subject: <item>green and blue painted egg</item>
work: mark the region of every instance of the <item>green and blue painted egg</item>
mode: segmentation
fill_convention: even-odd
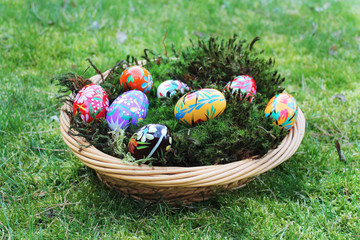
[[[226,100],[224,95],[219,91],[215,89],[201,89],[196,91],[188,93],[179,99],[174,109],[174,113],[177,120],[181,123],[188,126],[194,126],[200,123],[219,116],[223,113],[226,107]]]
[[[149,103],[147,96],[143,92],[136,90],[132,90],[127,92],[126,92],[121,95],[117,98],[115,100],[110,106],[106,115],[106,119],[109,127],[112,130],[116,130],[121,128],[126,129],[131,125],[137,126],[137,123],[142,120],[146,117],[148,111]]]

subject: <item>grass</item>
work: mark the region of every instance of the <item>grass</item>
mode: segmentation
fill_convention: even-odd
[[[237,239],[242,238],[259,239],[282,238],[339,239],[360,238],[360,189],[359,185],[360,135],[359,105],[360,97],[360,53],[360,4],[356,1],[240,1],[171,1],[124,1],[117,3],[110,1],[12,1],[0,0],[0,139],[0,238],[27,239],[79,238],[84,239],[102,238],[155,239],[159,238],[202,239]],[[297,153],[290,159],[273,170],[258,177],[244,188],[189,207],[172,208],[164,204],[149,206],[126,198],[121,194],[109,190],[98,181],[93,171],[81,164],[62,141],[58,127],[59,105],[55,99],[57,88],[48,81],[52,76],[72,70],[80,74],[89,64],[84,60],[89,57],[104,71],[127,54],[140,55],[145,47],[160,52],[164,51],[161,41],[168,29],[166,45],[175,44],[177,48],[187,46],[189,38],[215,36],[228,37],[235,33],[249,40],[258,35],[263,40],[256,46],[263,48],[268,57],[275,56],[279,70],[286,78],[286,90],[293,94],[307,118],[306,136]],[[339,141],[347,161],[340,161],[334,145],[335,140]],[[127,34],[125,42],[119,43],[116,36]],[[345,103],[333,96],[341,93],[345,95]],[[94,71],[87,71],[86,76],[94,75]]]

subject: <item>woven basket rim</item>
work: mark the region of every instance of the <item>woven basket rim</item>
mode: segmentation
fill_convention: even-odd
[[[84,138],[69,134],[70,118],[65,112],[65,110],[72,111],[72,106],[66,103],[61,107],[60,118],[60,130],[64,141],[75,155],[86,165],[99,173],[110,177],[114,179],[124,180],[129,182],[156,187],[176,187],[191,188],[196,187],[219,186],[229,184],[261,174],[272,169],[288,159],[296,152],[305,134],[305,127],[306,121],[303,112],[298,107],[298,116],[296,122],[277,148],[271,150],[261,158],[254,159],[250,158],[244,159],[229,163],[224,164],[189,167],[163,166],[149,166],[145,164],[139,165],[130,165],[124,162],[120,159],[104,153],[93,146],[87,147],[83,147],[90,145]],[[101,81],[100,75],[96,75],[89,79],[96,84]],[[110,70],[102,74],[106,78]],[[71,131],[76,134],[74,130]]]

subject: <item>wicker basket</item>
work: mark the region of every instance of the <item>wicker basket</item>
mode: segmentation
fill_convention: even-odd
[[[69,135],[69,130],[70,118],[63,110],[72,110],[72,106],[64,104],[61,110],[60,119],[60,129],[64,140],[74,154],[85,164],[96,171],[99,178],[102,181],[109,187],[120,191],[133,198],[152,202],[161,201],[165,201],[171,204],[183,203],[188,204],[205,200],[210,198],[215,193],[235,189],[242,187],[254,177],[272,169],[291,157],[297,150],[304,136],[305,130],[305,118],[303,113],[299,107],[298,117],[296,122],[287,135],[276,149],[271,150],[261,158],[255,159],[245,159],[222,165],[216,165],[193,167],[150,167],[146,165],[129,165],[122,162],[122,160],[104,153],[92,146],[87,148],[81,147],[90,144],[83,138]],[[98,83],[101,79],[98,74],[90,79],[93,83]],[[106,77],[109,71],[102,74]]]

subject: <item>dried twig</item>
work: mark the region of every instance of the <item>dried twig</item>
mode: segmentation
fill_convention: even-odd
[[[339,156],[339,160],[345,162],[346,162],[346,158],[342,151],[339,143],[338,140],[335,140],[335,146]]]
[[[64,204],[68,202],[67,201],[66,199],[68,194],[73,187],[72,187],[70,188],[69,188],[64,197]],[[61,214],[64,209],[66,205],[63,205],[61,209],[57,215],[58,216]],[[50,227],[53,223],[55,221],[56,217],[55,216],[51,222],[48,227]]]
[[[101,76],[102,82],[106,81],[105,80],[102,73],[92,62],[89,58],[87,60],[99,75]]]
[[[165,42],[165,41],[167,37],[168,29],[167,29],[164,36],[162,40],[162,44],[163,44],[165,50],[164,51],[164,56],[167,57],[168,57],[167,52],[167,48]]]
[[[70,191],[71,190],[76,186],[74,185],[70,188],[69,188],[64,197],[64,203],[67,203],[67,199],[66,199]],[[61,209],[57,215],[58,216],[61,214],[64,209],[66,205],[63,205]],[[52,225],[56,218],[54,216],[54,218],[51,223],[50,223],[48,227],[50,227]],[[84,182],[87,178],[84,178],[79,184],[79,185]]]
[[[261,126],[256,126],[262,129],[267,133],[268,133],[275,141],[276,137],[264,128]]]
[[[129,64],[129,63],[123,60],[122,60],[117,63],[115,65],[109,72],[106,78],[107,78],[111,77],[114,72],[120,64],[124,64],[128,66]]]
[[[9,239],[11,239],[11,232],[0,220],[0,225],[8,232],[9,236],[8,240]],[[2,240],[4,235],[1,237]]]
[[[260,36],[259,38],[258,36],[254,38],[251,42],[249,46],[249,50],[251,51],[255,43],[260,40]]]
[[[38,133],[39,134],[51,132],[55,130],[56,129],[51,129],[43,131],[39,131],[33,132],[34,131],[28,132],[24,132],[25,134],[29,134]]]
[[[325,130],[316,124],[314,123],[312,123],[315,127],[327,136],[333,137],[334,135],[329,133]]]
[[[37,92],[47,94],[53,96],[57,94],[49,92],[48,91],[44,91],[36,89],[33,89],[34,92]]]
[[[70,150],[66,149],[54,149],[46,148],[36,147],[32,147],[33,149],[44,150],[49,150],[57,152],[66,152]]]
[[[264,186],[268,188],[268,189],[271,193],[276,201],[277,202],[278,202],[277,198],[273,191],[261,180],[257,175],[256,177]]]
[[[51,207],[49,207],[42,211],[34,215],[35,216],[39,216],[44,213],[52,209],[56,209],[54,208],[70,205],[76,205],[80,203],[80,202],[71,203],[67,202],[65,202],[63,203],[54,205]]]
[[[45,194],[48,192],[44,191],[45,192],[41,191],[40,193],[36,193],[32,194],[32,197],[39,197],[37,196],[41,197],[46,195]],[[24,198],[26,197],[22,197],[15,200],[19,201],[26,199]]]
[[[81,75],[82,76],[85,74],[90,67],[88,66],[83,72]]]

